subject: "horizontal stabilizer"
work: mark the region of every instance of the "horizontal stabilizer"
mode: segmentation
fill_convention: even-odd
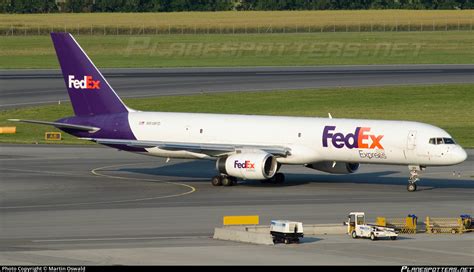
[[[17,122],[30,123],[34,124],[49,125],[54,126],[58,128],[62,128],[78,130],[85,131],[92,133],[96,132],[100,130],[100,128],[88,126],[69,124],[54,122],[43,121],[35,120],[14,119],[13,119],[8,119],[8,121]]]

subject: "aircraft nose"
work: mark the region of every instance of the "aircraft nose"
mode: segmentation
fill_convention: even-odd
[[[461,147],[459,147],[459,150],[458,148],[456,154],[455,158],[456,156],[456,161],[457,163],[461,163],[465,161],[466,160],[468,156],[466,151]]]

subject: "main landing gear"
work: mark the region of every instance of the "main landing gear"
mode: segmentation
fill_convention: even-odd
[[[215,186],[232,186],[236,184],[237,183],[237,179],[234,177],[229,176],[221,174],[221,175],[214,176],[211,181],[212,185]]]
[[[272,178],[266,179],[265,180],[261,180],[261,183],[281,184],[283,184],[285,180],[285,175],[282,173],[276,173]]]
[[[219,174],[221,175],[217,175],[212,178],[211,182],[213,186],[232,186],[237,184],[237,178],[223,174]],[[261,180],[261,183],[282,184],[285,180],[285,177],[283,173],[276,173],[272,178]]]
[[[417,166],[409,165],[410,175],[408,181],[407,190],[410,192],[416,191],[417,189],[417,187],[416,182],[418,182],[420,180],[419,175],[420,171],[425,169],[423,167]]]

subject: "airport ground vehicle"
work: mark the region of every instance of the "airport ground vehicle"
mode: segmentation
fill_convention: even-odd
[[[348,227],[348,234],[354,239],[361,237],[365,238],[369,238],[373,241],[383,237],[388,237],[392,240],[397,240],[398,234],[394,229],[375,225],[367,224],[365,222],[365,212],[351,212],[348,217],[348,221],[346,223]]]
[[[270,232],[273,237],[273,243],[283,242],[286,244],[293,243],[291,242],[299,243],[299,239],[304,237],[303,230],[303,225],[301,222],[297,222],[285,220],[272,220],[270,227]]]

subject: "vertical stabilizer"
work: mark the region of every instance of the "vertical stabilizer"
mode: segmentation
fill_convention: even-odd
[[[128,109],[117,95],[113,89],[70,33],[51,33],[51,36],[61,68],[70,99],[76,116],[88,116],[128,112]]]

